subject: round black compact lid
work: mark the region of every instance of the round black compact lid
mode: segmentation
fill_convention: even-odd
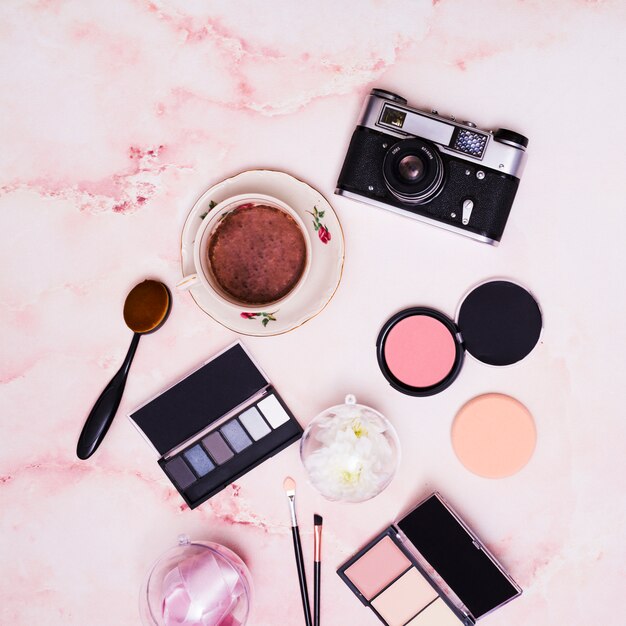
[[[540,309],[535,299],[526,289],[510,281],[498,280],[481,284],[469,293],[461,304],[457,321],[466,350],[473,356],[482,362],[492,365],[510,365],[523,359],[532,351],[539,339],[542,327],[542,317]]]

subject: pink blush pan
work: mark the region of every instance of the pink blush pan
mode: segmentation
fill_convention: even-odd
[[[389,537],[383,537],[377,544],[346,570],[345,574],[366,598],[370,600],[385,587],[409,568],[412,564]]]
[[[384,347],[384,357],[389,370],[403,384],[416,388],[426,388],[440,383],[452,370],[456,356],[456,343],[450,330],[439,319],[426,315],[412,315],[397,322],[388,333]]]

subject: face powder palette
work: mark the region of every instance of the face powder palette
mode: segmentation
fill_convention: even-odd
[[[386,322],[377,338],[377,355],[379,365],[384,375],[394,388],[409,395],[428,396],[441,392],[455,380],[461,369],[466,351],[483,363],[496,366],[510,365],[524,359],[537,344],[542,330],[542,315],[536,300],[526,289],[510,281],[494,280],[479,285],[466,296],[460,305],[456,322],[436,310],[425,307],[413,307],[399,312]]]
[[[479,619],[520,595],[522,591],[474,534],[438,493],[434,493],[378,536],[341,567],[338,574],[364,605],[369,607],[386,626],[446,626],[473,625]]]
[[[194,508],[267,459],[302,437],[302,428],[263,372],[246,351],[241,343],[237,342],[214,357],[180,381],[133,412],[129,417],[160,456],[158,463],[190,507]]]

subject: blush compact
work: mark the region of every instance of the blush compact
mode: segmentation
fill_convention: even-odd
[[[416,396],[430,396],[445,390],[457,377],[461,370],[466,352],[483,363],[494,366],[512,365],[525,358],[538,343],[542,328],[542,314],[537,301],[529,291],[516,283],[505,280],[490,280],[475,287],[462,299],[455,321],[438,311],[428,307],[413,307],[400,311],[388,320],[381,329],[376,343],[378,363],[385,377],[394,388],[406,394]]]

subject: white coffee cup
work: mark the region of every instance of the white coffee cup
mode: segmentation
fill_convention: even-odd
[[[311,262],[311,244],[310,237],[305,225],[300,217],[290,206],[274,197],[262,194],[254,194],[250,193],[233,196],[221,202],[209,211],[198,231],[194,243],[193,259],[195,272],[184,277],[177,285],[178,290],[186,290],[199,285],[208,290],[216,297],[224,303],[237,308],[244,308],[250,312],[266,310],[268,306],[274,306],[284,303],[293,297],[303,284],[309,271]],[[306,257],[304,269],[298,281],[288,293],[278,300],[260,305],[251,305],[237,300],[223,290],[213,275],[209,260],[208,248],[211,237],[222,219],[230,212],[242,205],[249,203],[273,207],[284,212],[292,218],[300,228],[305,243]]]

